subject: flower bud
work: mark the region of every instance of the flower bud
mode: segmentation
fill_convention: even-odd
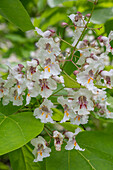
[[[48,30],[52,33],[55,33],[55,30],[50,29]]]
[[[77,14],[82,15],[81,12],[77,11]]]
[[[77,70],[76,70],[72,73],[75,75],[76,75],[80,72]]]
[[[65,22],[62,22],[61,25],[62,26],[66,26],[69,25]]]
[[[25,67],[21,64],[18,64],[18,65],[20,69],[24,68]]]
[[[84,16],[86,17],[90,17],[92,15],[89,13]]]

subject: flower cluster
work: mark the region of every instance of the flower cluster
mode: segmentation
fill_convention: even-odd
[[[4,79],[0,78],[0,98],[4,98],[3,99],[2,101],[3,105],[7,105],[10,101],[14,103],[12,104],[17,106],[22,105],[23,101],[23,95],[25,95],[25,91],[27,91],[26,100],[26,105],[30,104],[31,97],[36,97],[40,94],[43,98],[48,98],[57,87],[57,82],[62,83],[63,79],[63,78],[59,76],[61,71],[59,64],[56,59],[60,52],[59,44],[54,42],[53,37],[49,38],[41,37],[37,44],[38,48],[38,57],[36,57],[31,61],[27,61],[25,66],[21,64],[19,64],[16,66],[12,68],[9,65],[9,74],[7,78],[7,80],[2,80]]]
[[[53,91],[57,89],[58,83],[62,84],[62,86],[67,92],[66,96],[60,95],[62,96],[57,97],[57,104],[62,111],[64,112],[62,120],[58,123],[62,123],[67,121],[75,125],[86,124],[91,112],[93,112],[99,116],[106,118],[113,118],[113,113],[108,110],[108,106],[106,88],[112,89],[113,85],[113,69],[106,71],[104,62],[105,58],[109,56],[110,52],[113,56],[113,49],[111,45],[113,38],[113,31],[111,31],[108,37],[100,36],[93,43],[85,39],[81,41],[84,32],[87,28],[87,25],[91,16],[88,13],[85,17],[79,12],[76,14],[71,14],[69,17],[72,22],[71,28],[72,26],[72,44],[66,43],[71,46],[62,53],[60,47],[60,42],[63,39],[58,37],[56,42],[54,37],[56,31],[50,30],[43,32],[38,28],[36,28],[37,33],[42,36],[36,44],[37,48],[36,53],[31,61],[27,61],[25,65],[19,64],[13,68],[9,65],[9,73],[6,80],[0,78],[0,99],[2,99],[3,105],[7,105],[11,101],[13,104],[18,106],[23,104],[24,96],[26,97],[26,106],[30,103],[31,98],[40,95],[42,99],[39,107],[35,107],[33,115],[43,123],[55,123],[55,120],[52,118],[53,112],[52,108],[56,107],[52,101],[49,97],[53,95]],[[51,137],[54,139],[54,144],[57,151],[60,151],[63,141],[68,142],[64,149],[69,150],[74,148],[81,151],[84,151],[84,149],[80,148],[76,141],[75,136],[82,130],[79,128],[77,128],[74,133],[68,131],[62,134],[56,130],[53,133]],[[35,157],[34,162],[42,161],[44,157],[48,157],[51,150],[48,146],[48,144],[45,139],[40,136],[34,139],[31,142],[34,147],[33,153]],[[65,84],[63,77],[64,73],[68,74],[62,71],[66,60],[66,62],[70,61],[75,66],[75,70],[73,74],[74,78],[74,81],[80,85],[80,88],[65,88]],[[79,59],[74,62],[72,58],[76,57],[75,52],[79,52]],[[97,40],[100,44],[100,50],[97,46]],[[63,23],[64,27],[65,25],[68,29],[68,23]],[[71,59],[66,59],[71,56]],[[73,78],[68,75],[72,80]]]
[[[67,144],[65,147],[66,150],[72,150],[74,148],[77,150],[84,151],[85,149],[80,148],[78,144],[77,143],[75,138],[78,133],[82,131],[80,130],[82,129],[78,128],[75,131],[75,133],[69,132],[65,132],[65,133],[63,136],[60,132],[56,131],[53,132],[54,144],[57,151],[61,151],[61,146],[63,143],[64,138],[68,139]],[[31,144],[35,147],[33,151],[33,153],[35,157],[34,162],[42,161],[43,159],[44,158],[50,156],[51,149],[47,147],[47,143],[43,137],[39,136],[37,136],[39,137],[31,140]]]

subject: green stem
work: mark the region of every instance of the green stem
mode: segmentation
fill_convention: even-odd
[[[51,95],[48,97],[50,97],[57,93],[66,87],[62,87],[62,88],[58,90]]]
[[[85,26],[83,31],[76,44],[74,48],[75,50],[77,46],[83,35],[85,31],[90,20],[92,16],[94,10],[95,4],[94,4],[92,9],[91,14]]]
[[[54,132],[45,125],[43,126],[50,131],[52,133]]]
[[[54,137],[53,136],[52,137],[48,131],[47,131],[45,127],[44,128],[44,129],[46,132],[50,137],[50,138]]]

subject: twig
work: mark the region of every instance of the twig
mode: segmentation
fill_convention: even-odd
[[[50,137],[51,138],[53,138],[53,135],[52,137],[48,131],[47,131],[45,127],[44,128],[44,129],[46,132]]]

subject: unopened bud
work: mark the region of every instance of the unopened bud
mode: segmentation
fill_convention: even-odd
[[[55,30],[50,29],[48,30],[52,33],[55,33]]]
[[[76,75],[80,72],[77,70],[76,70],[72,73],[75,75]]]
[[[77,11],[77,14],[82,15],[81,12]]]
[[[97,39],[101,42],[103,42],[102,35],[100,35]]]
[[[101,109],[101,105],[100,107],[99,103],[96,103],[96,107],[99,109]]]
[[[19,68],[21,68],[21,69],[25,67],[21,64],[18,64]]]
[[[87,46],[89,42],[88,40],[84,39],[83,42],[85,46]]]
[[[66,26],[69,25],[65,22],[62,22],[61,25],[62,26]]]
[[[84,16],[86,17],[90,17],[92,15],[89,13]]]

